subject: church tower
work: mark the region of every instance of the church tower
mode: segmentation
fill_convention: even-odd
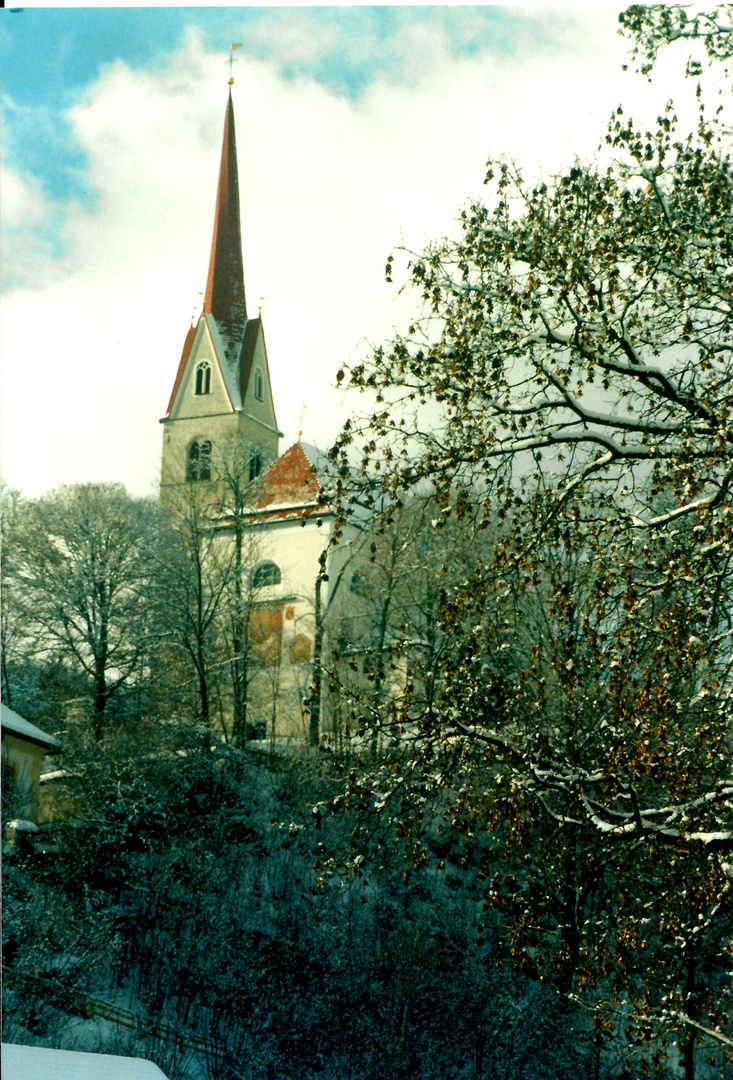
[[[246,454],[250,481],[277,459],[280,434],[276,421],[262,319],[248,317],[244,285],[237,159],[233,103],[230,88],[226,111],[210,261],[202,314],[188,330],[163,424],[161,501],[171,504],[182,484],[216,482],[217,463],[224,463],[228,456]]]

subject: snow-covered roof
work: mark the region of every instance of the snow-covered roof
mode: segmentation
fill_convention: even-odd
[[[60,750],[60,743],[56,738],[44,732],[35,725],[26,720],[3,704],[1,708],[2,726],[3,730],[43,746],[50,750]]]
[[[69,1051],[2,1043],[2,1070],[3,1080],[168,1080],[157,1065],[144,1059],[82,1052]]]
[[[232,407],[236,412],[242,409],[242,396],[240,388],[239,369],[239,359],[237,355],[233,357],[227,357],[226,344],[215,319],[213,315],[204,313],[201,317],[208,329],[215,354],[218,359],[221,372]]]
[[[302,443],[302,450],[317,476],[321,495],[321,503],[325,502],[330,505],[337,501],[340,481],[340,475],[338,465],[328,455],[311,444]],[[350,519],[354,522],[371,516],[372,511],[359,506],[358,502],[354,502],[349,509]]]
[[[324,475],[330,474],[333,470],[331,463],[326,455],[313,445],[305,442],[300,442],[301,448],[306,458],[320,480]]]

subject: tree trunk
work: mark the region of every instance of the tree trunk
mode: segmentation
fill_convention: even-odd
[[[97,741],[101,740],[103,734],[104,718],[107,696],[106,671],[109,635],[108,628],[108,616],[104,583],[98,583],[97,592],[100,599],[100,628],[98,644],[94,659],[94,733]]]
[[[0,695],[8,708],[12,708],[11,688],[6,659],[6,651],[4,648],[0,656],[1,674],[2,672],[1,682],[1,690]]]
[[[100,741],[103,734],[105,709],[107,697],[107,689],[104,668],[99,662],[95,665],[94,696],[94,708],[93,719],[95,740]]]
[[[200,719],[208,726],[210,719],[210,711],[208,689],[206,676],[203,670],[199,669],[199,683],[200,705]]]
[[[322,669],[323,627],[321,596],[322,581],[320,576],[316,579],[315,588],[315,600],[314,604],[315,622],[313,656],[313,681],[309,705],[309,742],[312,747],[318,747],[320,734],[321,692]]]
[[[245,616],[243,600],[242,578],[243,562],[242,556],[243,540],[243,530],[238,514],[235,518],[234,608],[231,640],[233,653],[231,665],[233,704],[233,740],[236,746],[243,745],[247,737],[247,690],[245,644]]]
[[[695,999],[697,958],[694,942],[689,942],[687,949],[687,967],[685,989],[685,1005],[687,1013],[693,1020],[697,1019],[697,1011]],[[684,1071],[684,1080],[695,1080],[695,1059],[694,1054],[697,1032],[693,1026],[689,1025],[685,1033],[685,1040],[682,1052]]]
[[[683,1051],[684,1076],[685,1080],[695,1080],[695,1065],[694,1056],[695,1034],[692,1029],[688,1029]]]
[[[203,571],[200,553],[197,545],[196,550],[196,611],[195,634],[195,646],[191,651],[193,657],[199,682],[199,696],[200,720],[208,726],[210,722],[210,707],[205,645],[205,621],[204,616],[205,604],[203,586]]]

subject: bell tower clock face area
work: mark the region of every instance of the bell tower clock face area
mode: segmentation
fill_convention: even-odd
[[[257,474],[278,458],[280,433],[276,420],[261,309],[253,319],[248,316],[243,271],[241,223],[235,119],[231,83],[226,106],[211,248],[202,312],[186,335],[163,424],[161,496],[165,502],[179,486],[199,481],[213,481],[217,457],[227,445],[249,446],[258,465]]]

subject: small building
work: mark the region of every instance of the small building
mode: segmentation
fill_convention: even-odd
[[[3,807],[15,819],[39,824],[40,808],[40,780],[43,761],[46,754],[56,754],[60,752],[60,744],[56,738],[43,731],[3,704],[1,713],[2,725],[2,757]]]
[[[59,1050],[47,1048],[3,1043],[1,1060],[3,1080],[167,1080],[166,1076],[157,1065],[145,1059],[93,1053]]]

